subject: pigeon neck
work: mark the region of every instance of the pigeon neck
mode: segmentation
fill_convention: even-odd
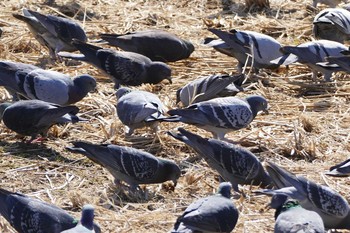
[[[300,207],[300,206],[299,202],[298,202],[294,200],[290,200],[290,201],[285,202],[283,205],[276,209],[275,214],[275,218],[276,220],[278,216],[282,213],[296,207]]]

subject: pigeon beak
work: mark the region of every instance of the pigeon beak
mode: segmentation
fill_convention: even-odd
[[[172,84],[172,80],[170,76],[168,79],[170,84]]]
[[[175,188],[177,184],[177,180],[173,180],[173,182],[174,188]]]
[[[269,110],[267,109],[263,111],[263,113],[268,115],[269,114]]]

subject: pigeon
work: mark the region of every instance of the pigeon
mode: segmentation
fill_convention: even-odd
[[[118,116],[122,123],[127,126],[127,130],[126,135],[130,137],[136,128],[141,128],[145,126],[150,126],[156,132],[158,125],[159,120],[167,121],[171,121],[171,118],[164,116],[166,112],[166,108],[160,100],[157,95],[146,91],[134,90],[127,87],[122,87],[117,90],[116,95],[118,100],[116,107]]]
[[[228,75],[212,75],[198,78],[188,83],[183,87],[177,90],[176,94],[177,98],[177,103],[181,102],[184,107],[186,107],[192,104],[218,97],[233,96],[240,92],[244,89],[240,86],[245,79],[245,75],[241,75],[236,75],[232,76]]]
[[[208,47],[211,47],[220,52],[228,56],[235,57],[235,49],[229,46],[226,42],[221,39],[217,39],[209,37],[205,38],[202,44]]]
[[[338,42],[327,40],[320,40],[316,41],[308,42],[295,46],[285,46],[280,49],[286,54],[270,62],[272,62],[281,65],[288,65],[292,63],[298,62],[306,65],[311,68],[313,73],[312,77],[315,82],[317,76],[317,72],[321,72],[323,74],[325,81],[331,81],[332,74],[334,71],[333,69],[329,69],[316,64],[320,62],[324,62],[326,57],[331,56],[337,56],[341,55],[341,51],[348,50],[346,46]]]
[[[208,233],[221,232],[231,232],[235,227],[239,216],[239,212],[230,199],[231,191],[230,193],[231,186],[229,182],[220,183],[219,188],[217,194],[199,199],[194,202],[187,207],[183,214],[179,217],[174,225],[174,227],[171,231],[171,233],[187,233],[204,232]]]
[[[274,195],[270,204],[270,207],[276,209],[275,214],[275,220],[274,233],[306,232],[313,233],[324,233],[325,231],[323,221],[319,214],[313,211],[307,210],[302,207],[297,200],[289,199],[288,200],[288,196],[282,195]]]
[[[347,160],[331,167],[329,172],[324,173],[327,175],[341,177],[346,177],[350,176],[350,159],[347,159]]]
[[[39,100],[24,100],[13,103],[4,103],[0,104],[0,120],[2,119],[5,125],[10,129],[14,131],[19,134],[27,136],[31,136],[31,140],[28,142],[32,142],[40,133],[44,137],[45,137],[50,127],[55,124],[61,124],[70,122],[75,123],[81,121],[86,121],[86,120],[75,115],[79,112],[79,108],[73,105],[69,106],[61,106],[54,104],[49,103]]]
[[[175,35],[171,33],[165,31],[159,30],[147,30],[143,31],[132,32],[125,34],[100,34],[101,38],[109,43],[109,45],[115,46],[120,48],[126,51],[138,53],[143,55],[147,57],[153,61],[170,62],[174,62],[180,60],[188,58],[194,50],[194,46],[191,42],[181,39]]]
[[[31,233],[35,232],[42,233],[46,232],[55,233],[59,233],[63,231],[74,227],[77,225],[78,221],[62,209],[54,205],[32,198],[20,193],[16,193],[0,188],[0,213],[11,225],[18,233]],[[102,232],[97,224],[96,224],[93,225],[96,233]]]
[[[259,185],[264,188],[273,187],[271,179],[264,169],[258,158],[252,153],[246,149],[233,144],[214,139],[205,139],[181,128],[177,128],[180,133],[168,132],[168,134],[192,147],[197,153],[207,161],[210,167],[217,171],[224,180],[229,181],[232,185],[234,190],[238,192],[238,184]]]
[[[177,115],[180,121],[184,123],[195,125],[212,133],[214,138],[223,140],[225,138],[225,134],[231,131],[238,130],[247,127],[253,120],[260,111],[267,112],[268,106],[267,100],[261,96],[255,95],[253,96],[249,96],[245,99],[241,99],[236,97],[227,97],[217,98],[193,104],[183,109],[177,109],[169,110],[168,114],[172,116]]]
[[[132,189],[136,190],[140,184],[150,184],[161,183],[172,179],[175,187],[181,172],[179,167],[173,162],[169,160],[158,158],[147,152],[129,147],[124,146],[110,145],[105,144],[97,145],[85,142],[77,141],[72,143],[75,146],[66,148],[73,152],[82,154],[88,157],[88,158],[104,167],[114,176],[116,183],[123,181],[129,184]]]
[[[340,43],[344,43],[344,41],[350,39],[350,13],[348,10],[340,8],[327,8],[318,13],[315,17],[313,21],[313,34],[316,39],[322,39],[336,41]]]
[[[95,90],[96,86],[96,80],[91,76],[86,74],[78,76],[72,79],[67,75],[54,71],[41,69],[41,68],[28,64],[6,61],[0,61],[0,86],[4,86],[9,92],[13,94],[15,99],[18,94],[27,99],[36,99],[60,105],[69,105],[78,102],[86,96],[88,92]]]
[[[132,52],[117,51],[110,49],[106,49],[83,42],[77,40],[73,40],[73,43],[82,54],[76,54],[61,52],[58,54],[63,57],[84,61],[93,65],[106,73],[115,83],[115,88],[118,89],[120,85],[137,86],[146,83],[156,84],[167,78],[171,84],[171,68],[163,62],[153,62],[148,58],[140,54]]]
[[[279,67],[279,65],[269,62],[283,55],[280,51],[281,45],[278,41],[271,37],[257,32],[249,31],[231,30],[229,32],[211,28],[209,31],[213,33],[225,42],[229,46],[233,49],[228,51],[233,52],[230,54],[238,60],[238,64],[237,68],[239,73],[242,73],[242,69],[246,63],[249,58],[248,66],[252,66],[256,72],[260,69],[264,68],[271,69],[275,69]]]
[[[64,233],[95,233],[93,219],[94,221],[94,208],[93,206],[88,204],[89,205],[84,205],[82,211],[82,215],[80,220],[78,224],[73,228],[63,231],[61,232]]]
[[[297,176],[278,166],[270,162],[269,162],[266,168],[274,183],[278,189],[274,190],[267,189],[258,191],[269,195],[286,195],[291,198],[298,200],[302,207],[308,210],[314,211],[320,215],[324,223],[325,228],[330,229],[350,229],[350,206],[344,197],[332,189],[326,186],[317,184],[301,176]]]
[[[71,43],[73,38],[77,39],[81,41],[87,41],[87,37],[84,31],[78,23],[72,20],[66,18],[49,15],[44,15],[38,12],[33,11],[25,9],[23,9],[23,15],[13,14],[14,17],[26,23],[36,39],[37,39],[42,46],[46,46],[49,50],[50,57],[56,61],[58,52],[62,51],[66,51],[70,52],[78,50]]]

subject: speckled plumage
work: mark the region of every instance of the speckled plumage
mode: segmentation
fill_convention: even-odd
[[[210,167],[217,171],[224,180],[230,181],[235,191],[238,191],[238,184],[259,185],[266,188],[268,187],[272,188],[272,181],[271,179],[264,169],[258,158],[252,153],[242,147],[237,146],[233,144],[214,139],[206,139],[183,129],[179,127],[178,132],[180,133],[170,132],[168,134],[192,147],[199,155],[207,161]]]
[[[139,31],[125,34],[100,34],[100,36],[103,40],[107,41],[110,45],[118,47],[124,50],[141,54],[149,58],[153,61],[172,62],[188,58],[194,50],[194,46],[191,42],[184,40],[171,33],[165,31],[159,30],[147,30],[143,31]]]
[[[15,99],[17,94],[18,94],[28,99],[36,99],[61,105],[69,105],[78,102],[86,96],[88,92],[93,91],[96,87],[96,81],[91,75],[83,75],[77,76],[72,79],[67,75],[54,71],[41,69],[41,68],[28,64],[6,61],[0,61],[0,86],[4,86],[8,91],[14,95]]]

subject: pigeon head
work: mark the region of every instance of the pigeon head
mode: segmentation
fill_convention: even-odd
[[[249,104],[253,113],[254,117],[256,116],[258,112],[262,111],[266,113],[268,113],[268,108],[269,108],[267,100],[262,96],[254,95],[255,96],[250,96],[246,98],[246,100]]]
[[[166,180],[172,180],[172,181],[174,184],[175,187],[177,185],[177,181],[181,174],[181,171],[179,167],[173,162],[166,160],[162,160],[164,168],[164,170],[163,171],[167,174],[164,174],[165,181]]]
[[[116,96],[118,100],[119,99],[126,94],[132,91],[133,90],[127,87],[121,87],[123,88],[119,88],[116,92]]]
[[[88,204],[83,206],[81,219],[80,221],[82,225],[90,230],[92,230],[94,227],[93,223],[94,217],[94,207],[92,205]]]
[[[228,198],[230,198],[231,194],[231,192],[232,186],[230,182],[221,182],[219,186],[218,191],[217,193],[222,196]]]
[[[180,97],[182,89],[183,88],[181,88],[177,90],[176,93],[176,104],[177,104],[181,101],[181,97]]]
[[[152,63],[149,70],[149,74],[150,80],[148,80],[149,83],[156,84],[160,82],[165,79],[169,80],[170,83],[172,83],[171,76],[171,69],[169,66],[162,62],[152,62]]]
[[[184,42],[188,50],[186,51],[188,52],[187,55],[190,56],[190,55],[194,50],[195,49],[193,44],[191,42],[184,40]]]
[[[74,84],[80,87],[83,92],[85,92],[85,93],[94,91],[96,88],[96,79],[90,75],[84,74],[85,75],[76,76],[74,79]]]
[[[1,104],[0,105],[0,122],[2,120],[4,111],[5,111],[5,109],[11,105],[12,105],[12,103],[6,102]]]

